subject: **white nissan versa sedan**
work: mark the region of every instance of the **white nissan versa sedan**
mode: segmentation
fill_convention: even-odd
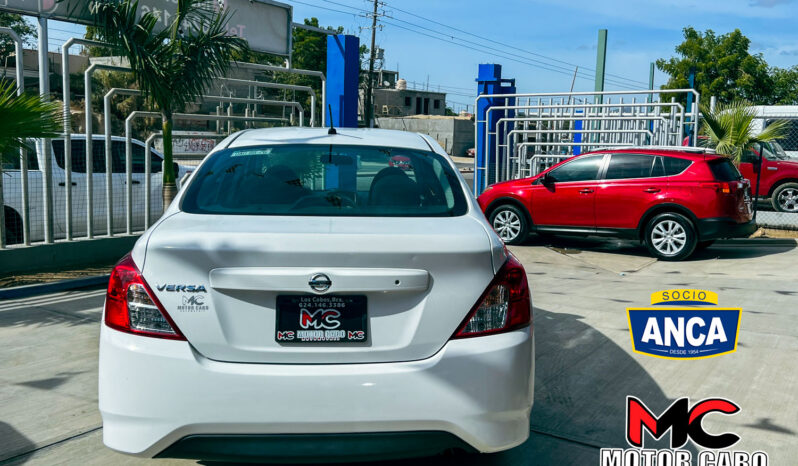
[[[530,411],[533,399],[534,353],[530,294],[523,266],[504,249],[444,150],[425,135],[385,130],[325,129],[284,128],[242,131],[226,139],[204,160],[160,220],[142,236],[133,249],[113,270],[106,297],[100,347],[99,404],[104,424],[104,443],[113,449],[138,456],[240,461],[334,461],[393,458],[432,455],[446,451],[493,452],[517,446],[528,437]]]

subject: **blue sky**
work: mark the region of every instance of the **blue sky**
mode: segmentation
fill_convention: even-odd
[[[386,18],[386,22],[413,29],[419,29],[397,20],[403,20],[518,55],[511,58],[536,59],[566,68],[569,72],[560,73],[498,57],[489,51],[481,51],[434,39],[387,24],[377,34],[378,44],[386,50],[386,67],[393,69],[398,66],[402,76],[409,80],[435,84],[473,89],[478,63],[501,62],[505,77],[516,78],[519,89],[526,92],[555,92],[570,88],[573,67],[482,40],[409,15],[408,12],[524,50],[588,68],[595,68],[598,28],[608,28],[607,72],[636,82],[607,83],[606,89],[638,88],[647,84],[650,61],[674,55],[674,47],[682,40],[682,28],[689,25],[701,30],[710,29],[722,34],[738,28],[752,40],[752,52],[763,52],[769,64],[786,67],[798,64],[798,0],[560,0],[504,0],[489,2],[482,0],[385,0],[384,12],[397,19]],[[367,18],[325,10],[320,7],[356,12],[341,5],[367,9],[368,0],[302,0],[312,6],[293,2],[295,20],[313,16],[318,17],[322,25],[340,25],[365,40],[370,31],[358,29],[369,24]],[[576,80],[575,90],[593,90],[593,81],[589,78]],[[667,76],[658,72],[654,80],[657,85],[664,83]],[[451,101],[470,102],[468,97],[451,95]]]
[[[592,70],[595,66],[598,28],[608,28],[609,43],[607,58],[608,90],[641,88],[647,85],[649,63],[659,58],[672,56],[676,45],[682,41],[682,27],[692,26],[699,30],[712,29],[721,34],[738,28],[752,40],[752,53],[763,53],[769,64],[786,68],[798,63],[798,0],[532,0],[384,0],[385,23],[377,35],[378,46],[385,49],[385,68],[398,69],[403,78],[422,84],[429,80],[431,87],[444,86],[446,90],[470,95],[475,88],[474,78],[479,63],[502,63],[505,77],[516,78],[519,90],[526,92],[549,92],[566,91],[570,87],[574,64],[579,66],[586,76],[576,80],[575,90],[593,90]],[[369,31],[362,28],[371,24],[362,12],[370,7],[371,0],[282,0],[294,6],[294,21],[301,22],[303,18],[318,17],[322,26],[343,26],[347,33],[361,36],[361,43],[368,43]],[[72,30],[73,26],[54,24],[51,29],[51,44],[60,42],[70,34],[52,29]],[[435,31],[469,41],[473,44],[455,45],[450,38],[442,39]],[[471,103],[471,96],[450,94],[450,102]],[[667,77],[658,71],[654,82],[658,85],[664,83]],[[431,22],[427,19],[477,35],[483,39]],[[485,47],[495,48],[510,56],[501,57]],[[554,65],[560,72],[551,71]]]

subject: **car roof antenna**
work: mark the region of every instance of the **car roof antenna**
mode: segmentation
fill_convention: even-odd
[[[328,104],[329,113],[330,119],[330,127],[328,131],[328,135],[336,135],[337,133],[336,129],[334,128],[333,121],[333,115],[332,108],[331,104]]]

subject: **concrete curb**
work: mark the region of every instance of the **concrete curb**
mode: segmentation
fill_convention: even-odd
[[[92,239],[80,239],[73,241],[58,241],[52,244],[39,244],[27,247],[21,246],[14,246],[0,250],[0,276],[4,276],[63,270],[70,268],[80,268],[95,264],[112,264],[131,250],[138,239],[140,235],[120,235],[112,237],[103,237]]]
[[[26,285],[4,289],[0,289],[0,299],[15,299],[62,291],[106,284],[110,278],[110,274],[109,275],[95,276],[65,280],[50,283]]]
[[[738,238],[736,239],[727,239],[718,241],[712,246],[729,246],[752,245],[767,247],[780,246],[796,246],[798,240],[791,238]]]

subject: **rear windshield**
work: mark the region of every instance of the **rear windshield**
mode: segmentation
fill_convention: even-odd
[[[716,160],[709,161],[709,166],[714,176],[717,181],[735,181],[741,179],[742,176],[738,170],[730,160],[725,158],[715,159]]]
[[[188,187],[181,206],[184,212],[203,214],[407,217],[416,216],[438,217],[464,215],[467,210],[465,197],[459,179],[444,158],[431,152],[385,147],[301,144],[251,147],[228,149],[212,154],[198,170]]]

